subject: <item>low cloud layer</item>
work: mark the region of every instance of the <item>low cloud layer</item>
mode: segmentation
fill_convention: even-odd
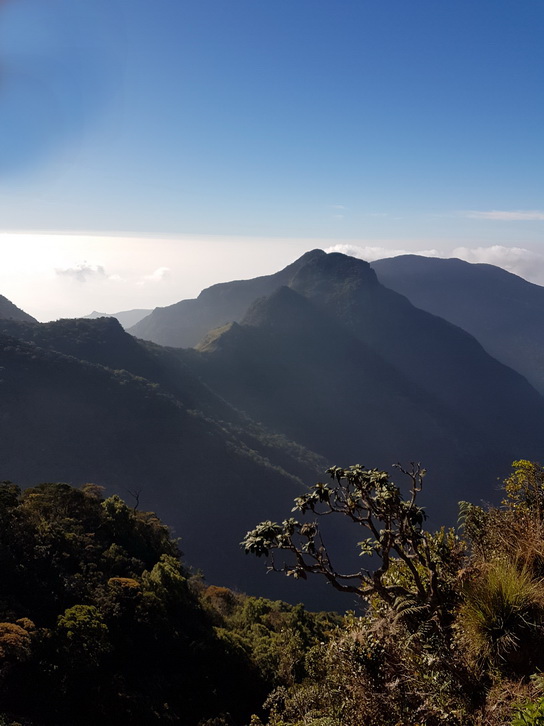
[[[511,246],[476,243],[469,245],[444,239],[388,239],[346,240],[337,244],[322,238],[248,238],[189,236],[170,238],[152,238],[0,232],[0,246],[7,261],[0,269],[0,293],[40,320],[86,315],[93,310],[116,311],[169,305],[184,299],[196,297],[205,287],[221,282],[269,274],[286,266],[309,250],[316,248],[344,253],[369,261],[406,254],[415,254],[433,257],[458,257],[472,263],[488,263],[502,267],[531,281],[544,285],[544,248],[540,244]]]
[[[104,267],[100,265],[94,265],[84,262],[84,263],[71,267],[63,269],[55,268],[56,275],[70,277],[81,283],[85,283],[88,279],[95,278],[106,277],[106,273]]]
[[[498,266],[539,284],[544,284],[544,255],[521,247],[510,247],[495,245],[494,246],[470,248],[466,247],[458,247],[454,249],[451,256],[460,258],[472,263],[484,263]]]
[[[170,272],[170,268],[166,267],[160,267],[156,269],[152,273],[143,277],[143,281],[156,282],[160,282],[169,276]]]

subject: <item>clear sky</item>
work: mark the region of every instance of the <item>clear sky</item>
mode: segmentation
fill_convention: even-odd
[[[538,0],[91,0],[0,0],[0,292],[40,319],[169,304],[218,281],[272,272],[312,247],[339,249],[371,259],[408,250],[497,263],[544,285],[544,2]]]

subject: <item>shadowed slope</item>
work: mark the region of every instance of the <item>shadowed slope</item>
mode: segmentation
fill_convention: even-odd
[[[128,331],[135,336],[163,345],[179,347],[193,347],[211,330],[233,321],[239,321],[256,298],[271,294],[274,290],[283,285],[287,285],[301,266],[311,259],[326,255],[322,250],[314,250],[307,253],[286,268],[274,274],[247,280],[220,283],[204,290],[196,299],[182,301],[164,308],[156,308],[152,313]]]
[[[338,254],[317,256],[301,267],[288,288],[281,288],[268,298],[257,301],[240,324],[232,324],[207,336],[192,356],[194,367],[213,389],[257,419],[295,439],[332,461],[358,462],[387,467],[397,460],[421,460],[429,467],[439,489],[427,491],[443,499],[440,515],[455,521],[457,500],[468,496],[490,498],[494,493],[479,488],[484,472],[501,475],[515,456],[539,457],[544,452],[540,432],[544,423],[544,401],[521,376],[489,356],[477,341],[460,328],[414,307],[406,298],[382,286],[367,263]]]
[[[409,298],[414,305],[444,318],[461,327],[476,337],[491,355],[524,375],[540,392],[544,394],[544,289],[498,267],[484,264],[472,264],[456,259],[442,259],[408,255],[374,262],[372,266],[383,284]]]
[[[318,459],[294,445],[259,428],[221,402],[221,413],[231,411],[232,421],[209,418],[216,396],[208,390],[208,413],[204,415],[159,384],[129,373],[126,369],[138,359],[127,355],[125,370],[113,370],[0,333],[2,415],[0,419],[0,477],[28,486],[41,481],[67,481],[77,485],[90,481],[126,496],[128,492],[140,492],[140,507],[156,510],[182,539],[181,547],[195,567],[202,567],[210,579],[251,592],[267,593],[271,596],[298,599],[296,585],[267,577],[258,563],[246,560],[238,544],[243,535],[254,523],[255,517],[282,516],[303,483],[294,474],[313,480],[317,477]],[[103,339],[104,327],[121,339],[116,356],[122,344],[140,347],[115,321],[83,321],[86,326],[99,328],[98,339]],[[141,348],[140,366],[146,361],[160,371],[160,361]],[[184,385],[192,391],[193,403],[203,385],[188,380]],[[36,326],[44,340],[51,328]],[[88,334],[85,342],[88,356],[91,347]],[[293,464],[293,474],[282,467]],[[171,365],[181,370],[178,360]],[[33,328],[22,323],[21,330]],[[113,340],[103,350],[109,352]]]
[[[9,320],[17,320],[29,322],[37,322],[33,317],[19,308],[4,296],[0,295],[0,320],[4,319]]]
[[[540,440],[533,427],[540,418],[544,401],[523,378],[491,357],[471,335],[440,318],[414,307],[406,298],[379,283],[375,273],[366,262],[335,253],[324,258],[310,261],[293,280],[292,286],[340,321],[355,335],[403,373],[409,379],[460,414],[465,420],[483,428],[490,427],[496,440],[501,441],[500,429],[507,430],[507,440],[519,446],[530,446]]]

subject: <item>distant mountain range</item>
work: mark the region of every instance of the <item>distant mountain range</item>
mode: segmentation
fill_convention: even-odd
[[[313,250],[277,274],[216,285],[191,300],[155,310],[130,330],[155,339],[155,343],[134,339],[112,318],[65,320],[44,324],[22,320],[0,320],[1,412],[0,476],[28,485],[44,480],[95,481],[123,494],[140,492],[140,506],[156,510],[179,534],[189,562],[203,569],[211,581],[290,600],[302,598],[322,608],[335,600],[279,578],[264,577],[260,563],[244,559],[237,545],[246,530],[262,519],[290,517],[291,498],[321,477],[326,466],[360,463],[389,469],[394,462],[420,461],[430,470],[424,496],[433,526],[456,521],[458,500],[495,499],[495,482],[506,475],[513,458],[544,459],[544,399],[521,374],[501,362],[465,329],[416,305],[383,283],[387,260],[371,265],[345,255]],[[329,533],[342,548],[349,536],[335,529]]]
[[[148,309],[132,309],[134,310],[123,311],[115,313],[103,313],[95,311],[83,317],[86,319],[96,319],[102,317],[112,317],[118,320],[122,327],[126,329],[135,325],[145,317],[152,313],[152,310]]]
[[[319,250],[305,254],[292,264],[277,273],[252,279],[217,284],[202,291],[197,299],[183,300],[170,306],[156,309],[128,331],[137,337],[163,345],[186,348],[195,346],[211,330],[231,322],[240,320],[245,314],[249,306],[258,298],[272,294],[279,286],[288,285],[298,270],[317,254],[325,254]]]
[[[362,461],[365,465],[387,467],[395,461],[421,460],[430,468],[430,480],[440,493],[430,511],[453,522],[457,500],[475,495],[491,497],[493,492],[482,490],[482,482],[500,476],[514,457],[540,458],[544,450],[540,426],[544,412],[544,400],[520,375],[493,359],[471,335],[444,320],[415,307],[404,297],[380,284],[369,264],[344,255],[313,252],[291,280],[290,287],[279,288],[273,295],[257,300],[240,323],[231,324],[209,335],[187,359],[195,372],[226,400],[246,411],[251,416],[334,462]]]
[[[476,337],[491,355],[524,375],[539,392],[544,394],[544,288],[495,266],[484,264],[471,264],[458,259],[444,259],[405,255],[372,263],[373,268],[384,285],[406,296],[416,306],[441,317],[461,327]]]
[[[63,320],[42,325],[0,320],[0,358],[2,414],[0,418],[0,477],[28,486],[43,481],[67,481],[76,485],[90,481],[102,485],[145,508],[157,511],[174,530],[191,565],[202,568],[210,580],[277,598],[286,594],[285,585],[279,578],[266,578],[261,564],[245,557],[237,543],[257,518],[281,517],[305,481],[315,479],[326,464],[321,458],[250,421],[202,384],[171,351],[135,341],[114,319],[103,318],[96,320]]]

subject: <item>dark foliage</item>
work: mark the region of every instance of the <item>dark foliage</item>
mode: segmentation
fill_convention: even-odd
[[[0,709],[10,720],[47,726],[110,724],[140,726],[162,723],[194,724],[222,713],[229,714],[229,723],[242,723],[266,696],[265,679],[243,651],[215,633],[213,616],[201,604],[198,596],[189,585],[187,572],[180,563],[177,544],[153,514],[134,511],[116,496],[103,500],[100,488],[90,484],[79,491],[65,484],[44,484],[21,493],[13,483],[0,484]]]
[[[277,687],[268,699],[268,726],[299,726],[303,724],[335,726],[493,726],[540,724],[544,707],[544,585],[543,576],[544,526],[544,468],[535,463],[520,459],[504,485],[506,495],[501,507],[482,507],[462,502],[464,543],[454,531],[428,532],[416,500],[423,482],[419,466],[407,471],[412,484],[406,499],[385,472],[357,467],[330,469],[333,484],[318,484],[295,501],[295,510],[319,516],[337,516],[371,535],[358,544],[362,555],[373,555],[368,567],[347,575],[334,567],[316,522],[285,521],[280,525],[267,520],[248,533],[244,542],[247,551],[268,558],[270,567],[298,577],[317,575],[368,603],[363,617],[348,616],[343,624],[321,647],[308,650],[305,657],[306,675],[288,687]]]
[[[114,319],[68,320],[40,325],[0,320],[0,395],[3,410],[0,419],[0,478],[16,480],[23,486],[61,479],[79,485],[91,480],[124,497],[139,493],[141,507],[155,510],[184,538],[183,547],[194,566],[204,569],[209,577],[229,586],[273,596],[293,597],[246,564],[238,546],[239,532],[247,529],[256,513],[290,500],[299,475],[307,478],[317,471],[317,456],[250,421],[203,385],[172,352],[149,344],[143,345],[124,332]],[[206,520],[215,538],[212,546],[202,535],[202,522]]]

